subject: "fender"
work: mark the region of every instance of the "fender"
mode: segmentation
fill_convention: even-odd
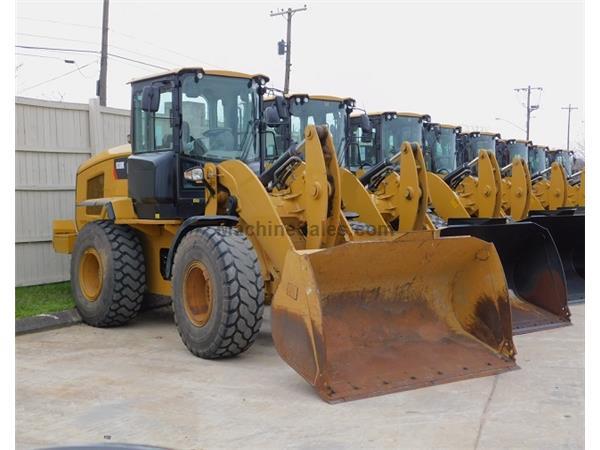
[[[186,219],[180,226],[172,242],[167,256],[163,273],[163,279],[170,280],[172,276],[172,269],[174,256],[181,241],[186,234],[195,228],[222,225],[220,226],[234,227],[238,224],[239,218],[235,216],[223,215],[215,215],[211,216],[193,216]]]

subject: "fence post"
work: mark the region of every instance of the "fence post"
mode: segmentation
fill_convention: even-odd
[[[90,141],[90,145],[92,156],[104,149],[102,114],[98,97],[89,99],[89,119]]]

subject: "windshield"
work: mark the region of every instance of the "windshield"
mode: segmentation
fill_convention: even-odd
[[[350,168],[350,170],[355,171],[360,168],[373,166],[377,162],[376,139],[376,135],[377,129],[374,125],[371,130],[371,134],[365,134],[360,124],[359,118],[351,121],[351,139],[349,145],[349,164],[347,164],[341,159],[340,165]]]
[[[496,147],[495,137],[491,135],[480,135],[478,136],[469,136],[468,141],[469,142],[468,149],[468,161],[472,161],[474,158],[478,157],[479,151],[483,149],[490,150],[495,153]]]
[[[382,137],[381,142],[384,158],[388,158],[399,152],[401,144],[405,141],[422,145],[422,129],[423,125],[420,117],[403,117],[399,116],[390,120],[384,120],[382,127]]]
[[[426,157],[426,161],[427,169],[436,173],[446,174],[456,169],[456,134],[454,128],[433,128],[424,132],[424,145]]]
[[[192,158],[216,162],[231,159],[240,159],[246,162],[253,162],[259,159],[256,142],[257,99],[255,90],[251,87],[248,79],[204,75],[201,79],[193,73],[182,75],[181,92],[181,109],[182,113],[181,140],[182,153]]]
[[[532,175],[537,173],[547,168],[546,152],[545,152],[544,148],[540,147],[532,147],[529,152],[529,168]]]
[[[557,162],[563,166],[566,172],[567,176],[572,176],[572,157],[568,152],[564,151],[558,151],[553,154],[553,160]]]
[[[344,105],[339,101],[330,101],[310,99],[304,103],[290,102],[290,122],[291,128],[290,132],[292,141],[299,143],[304,139],[304,130],[307,125],[311,124],[318,125],[327,124],[332,135],[338,158],[342,156],[345,143],[346,125],[346,113]]]
[[[515,156],[520,156],[526,162],[528,158],[528,147],[526,143],[522,142],[516,142],[508,144],[509,157],[510,159],[509,163],[512,162]]]

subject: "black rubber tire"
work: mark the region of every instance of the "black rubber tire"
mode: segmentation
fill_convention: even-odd
[[[172,284],[173,288],[173,309],[175,322],[182,340],[191,353],[204,359],[215,359],[235,356],[247,350],[254,342],[261,326],[264,307],[264,285],[257,256],[252,245],[245,235],[232,228],[222,227],[201,227],[193,230],[186,234],[177,249],[174,259]],[[194,261],[202,263],[207,270],[211,284],[213,303],[211,313],[205,324],[201,326],[194,324],[185,311],[183,291],[185,273]]]
[[[78,235],[71,260],[71,284],[76,306],[84,322],[95,327],[107,327],[123,325],[136,317],[140,309],[146,289],[146,281],[145,264],[143,250],[139,237],[134,230],[127,226],[115,224],[109,221],[97,221],[86,224]],[[88,301],[83,294],[79,282],[79,267],[82,255],[88,248],[94,248],[103,261],[103,271],[102,284],[100,293],[95,301]]]

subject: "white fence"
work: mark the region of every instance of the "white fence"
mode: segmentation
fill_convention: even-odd
[[[90,100],[89,104],[64,103],[17,97],[15,101],[16,115],[15,159],[16,267],[16,285],[20,286],[69,280],[69,256],[54,253],[51,242],[52,220],[60,218],[74,218],[74,192],[77,167],[94,153],[126,142],[129,131],[129,111],[99,106],[97,99]]]

